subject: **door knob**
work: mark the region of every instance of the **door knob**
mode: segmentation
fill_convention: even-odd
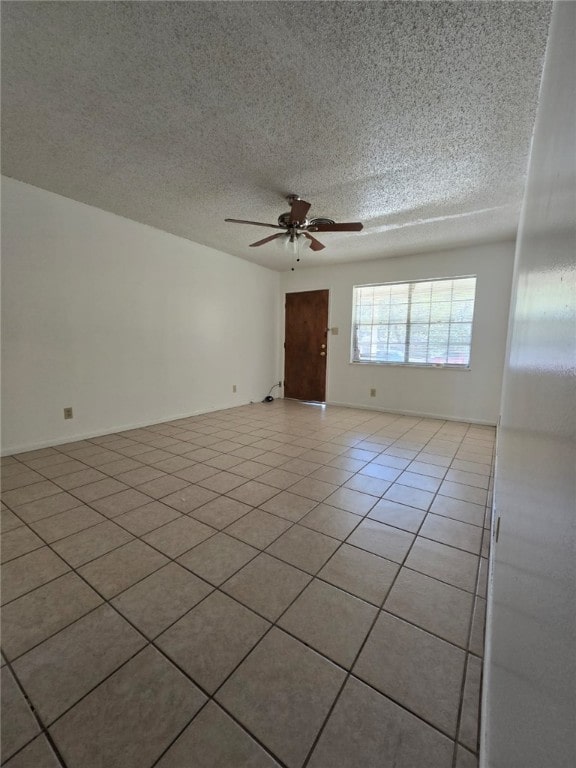
[[[326,352],[325,351],[321,351],[320,354],[320,356],[325,356],[326,354]]]

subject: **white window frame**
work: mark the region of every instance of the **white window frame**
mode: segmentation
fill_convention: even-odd
[[[353,286],[353,299],[351,333],[350,364],[357,365],[367,365],[413,367],[421,367],[437,369],[447,369],[465,371],[471,370],[471,365],[474,331],[474,318],[476,307],[477,275],[458,275],[435,278],[425,278],[407,281],[393,281],[382,283],[372,283]],[[419,323],[410,321],[411,304],[408,302],[406,327],[408,340],[404,342],[404,352],[405,360],[401,361],[378,360],[374,359],[364,360],[355,359],[355,343],[357,324],[357,307],[358,289],[374,287],[399,286],[412,286],[422,283],[445,282],[464,279],[475,279],[472,316],[470,321],[471,329],[468,363],[444,363],[422,362],[411,362],[406,359],[409,355],[410,334],[411,326]],[[380,324],[384,326],[390,326],[389,322]],[[450,319],[448,325],[453,324]],[[372,323],[373,327],[379,324]],[[429,320],[428,327],[432,325]]]

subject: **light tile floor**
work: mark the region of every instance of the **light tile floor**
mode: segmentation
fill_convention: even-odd
[[[481,684],[494,429],[461,423],[275,400],[25,453],[2,459],[3,697],[2,764],[10,768],[227,768],[302,768],[471,768],[477,765],[479,696]]]

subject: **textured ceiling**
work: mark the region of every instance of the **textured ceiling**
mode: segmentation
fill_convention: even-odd
[[[546,2],[4,2],[3,7],[3,170],[4,174],[278,270],[291,267],[291,257],[273,244],[250,250],[248,244],[274,232],[267,229],[223,223],[226,216],[274,223],[287,206],[282,196],[293,191],[314,204],[309,215],[365,223],[362,233],[322,234],[326,249],[316,255],[307,249],[301,265],[371,259],[514,236],[516,230],[548,28],[550,4]]]

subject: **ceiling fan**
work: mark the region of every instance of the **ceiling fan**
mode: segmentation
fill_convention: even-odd
[[[280,215],[277,224],[271,224],[259,222],[226,218],[226,222],[247,224],[278,229],[283,231],[250,244],[250,248],[263,245],[275,239],[288,236],[290,242],[293,242],[302,235],[310,241],[310,248],[314,251],[320,251],[326,247],[311,234],[311,232],[326,232],[359,231],[363,229],[363,224],[359,222],[337,223],[330,219],[322,217],[309,219],[305,218],[312,204],[291,193],[287,198],[291,206],[289,211]]]

